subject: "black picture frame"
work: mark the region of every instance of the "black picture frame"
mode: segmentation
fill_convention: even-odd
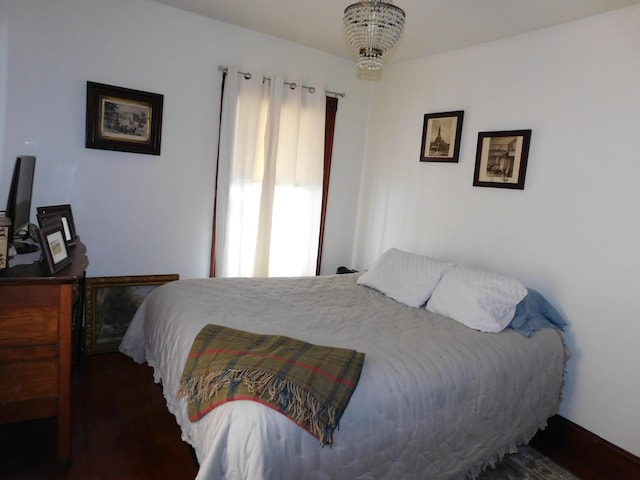
[[[421,162],[442,162],[457,163],[459,160],[461,137],[464,117],[464,111],[455,111],[424,114],[420,159]]]
[[[478,137],[473,185],[476,186],[502,188],[517,189],[523,190],[524,188],[531,134],[531,130],[512,130],[507,131],[479,132]]]
[[[75,223],[73,217],[72,209],[70,204],[63,204],[65,205],[44,206],[36,208],[38,224],[42,228],[48,221],[52,220],[57,221],[55,217],[59,217],[63,227],[65,242],[68,247],[77,245],[77,237]]]
[[[42,257],[41,261],[50,275],[54,275],[73,263],[70,256],[65,242],[62,222],[53,220],[46,222],[48,223],[38,230],[39,241],[42,253]]]
[[[91,354],[113,352],[117,351],[121,341],[135,313],[142,302],[150,292],[159,286],[180,279],[178,274],[160,275],[126,276],[87,278],[85,284],[85,324],[84,353]]]
[[[137,153],[153,155],[160,155],[162,122],[163,95],[88,81],[87,85],[86,128],[85,147],[89,148]]]

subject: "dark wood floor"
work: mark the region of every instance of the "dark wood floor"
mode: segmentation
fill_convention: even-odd
[[[72,387],[72,461],[69,467],[60,468],[56,459],[56,424],[54,419],[39,420],[0,427],[0,479],[12,480],[19,479],[113,480],[130,479],[140,480],[153,479],[193,479],[198,470],[190,447],[181,440],[180,432],[173,416],[168,412],[160,386],[153,383],[152,369],[145,365],[138,365],[123,354],[114,353],[83,357],[73,370]],[[570,459],[553,458],[582,479],[599,480],[606,478],[591,472]]]
[[[72,382],[72,463],[66,468],[59,468],[56,457],[56,421],[51,419],[27,422],[0,427],[0,478],[9,480],[20,479],[117,480],[126,479],[193,479],[198,471],[190,447],[181,441],[180,432],[174,418],[168,411],[159,385],[153,383],[151,367],[139,365],[123,354],[115,353],[83,357],[79,366],[74,367]]]

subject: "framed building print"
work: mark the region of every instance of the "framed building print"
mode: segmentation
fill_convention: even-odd
[[[90,148],[130,152],[155,155],[160,155],[163,100],[163,95],[92,82],[87,82],[86,126],[85,141],[85,147]]]
[[[478,137],[473,185],[478,186],[517,189],[524,189],[526,171],[531,134],[531,130],[515,130],[511,131],[479,132]]]
[[[424,115],[420,160],[422,162],[446,162],[457,163],[459,156],[461,136],[464,113],[463,111],[450,111],[452,112],[433,113]]]

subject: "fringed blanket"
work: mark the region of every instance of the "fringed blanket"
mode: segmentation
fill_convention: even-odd
[[[207,325],[196,336],[183,372],[177,397],[188,399],[188,413],[191,421],[195,422],[218,405],[234,400],[253,400],[264,404],[282,413],[319,439],[322,445],[332,445],[333,434],[359,380],[365,354],[353,350],[315,345],[284,336],[262,335],[215,325]]]

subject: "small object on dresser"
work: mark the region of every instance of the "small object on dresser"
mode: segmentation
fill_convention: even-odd
[[[354,270],[344,266],[339,266],[337,269],[336,274],[344,274],[357,273],[357,270]]]
[[[9,234],[11,223],[11,219],[5,216],[0,216],[0,270],[8,268],[8,262],[9,238]]]

